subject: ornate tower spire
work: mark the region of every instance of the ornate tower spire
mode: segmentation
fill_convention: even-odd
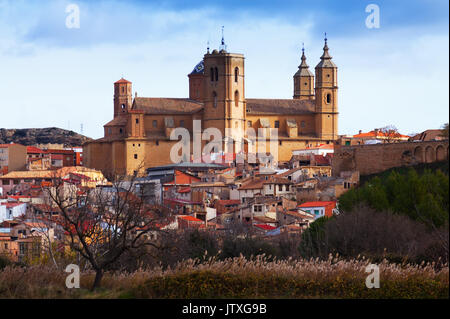
[[[327,41],[327,34],[325,33],[323,52],[322,56],[320,57],[321,61],[317,65],[315,69],[315,93],[316,115],[316,124],[317,136],[325,141],[330,142],[336,139],[338,135],[337,126],[338,102],[337,67],[332,60],[332,57],[330,56]]]
[[[332,57],[329,53],[328,51],[329,49],[327,43],[327,35],[325,31],[325,36],[324,40],[325,44],[324,43],[323,51],[324,51],[321,57],[320,56],[321,62],[315,67],[336,67],[336,65],[331,61]]]
[[[220,53],[222,51],[226,52],[227,47],[224,40],[224,26],[222,26],[222,34],[221,45],[219,49],[220,49]]]
[[[298,71],[294,74],[294,94],[293,99],[312,99],[314,96],[314,77],[313,73],[309,70],[309,66],[306,62],[306,59],[304,45],[302,42],[302,50],[301,63],[298,67]]]
[[[309,71],[309,67],[307,63],[306,62],[306,58],[305,54],[304,43],[302,43],[302,49],[301,64],[299,65],[299,69],[300,75],[312,75],[310,76],[314,75]]]

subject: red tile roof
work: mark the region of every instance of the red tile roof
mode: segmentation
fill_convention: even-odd
[[[115,82],[115,84],[126,83],[133,83],[127,80],[122,77],[121,79]]]
[[[222,205],[236,205],[240,204],[240,200],[219,200],[218,203]]]
[[[320,145],[313,147],[308,147],[305,149],[334,149],[334,145],[332,144],[320,144]]]
[[[276,229],[276,227],[268,225],[262,224],[257,224],[253,226],[260,228],[264,230],[271,230]]]
[[[334,201],[312,201],[310,202],[306,202],[302,204],[297,206],[298,207],[323,207],[331,205],[336,205],[336,202]]]
[[[203,223],[203,221],[199,219],[192,216],[188,216],[182,215],[184,216],[178,216],[178,218],[188,221],[201,222]]]
[[[384,138],[388,137],[395,138],[408,139],[411,137],[410,136],[399,134],[401,133],[395,133],[389,134],[382,132],[379,131],[375,132],[374,130],[366,133],[360,133],[352,136],[355,138],[379,138],[377,137]]]
[[[14,145],[20,145],[22,144],[11,143],[9,144],[0,144],[0,148],[7,148]]]
[[[7,207],[5,208],[12,208],[25,204],[21,202],[7,202],[5,203],[0,203],[0,205],[5,206]]]
[[[330,162],[329,157],[327,157],[320,155],[314,155],[314,159],[316,163],[316,165],[322,165],[326,166],[330,165]]]
[[[41,149],[33,146],[27,146],[27,153],[40,154],[44,153],[46,152]]]

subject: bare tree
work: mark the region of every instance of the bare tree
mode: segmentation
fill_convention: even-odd
[[[401,135],[398,131],[398,129],[393,125],[388,125],[377,130],[383,134],[383,135],[385,139],[384,140],[385,143],[392,143],[398,141],[401,136]]]
[[[443,136],[443,137],[448,139],[449,137],[449,123],[446,123],[442,126],[441,131],[441,136]]]
[[[109,187],[86,188],[69,184],[61,177],[55,177],[52,181],[52,187],[46,188],[45,191],[50,201],[60,209],[60,224],[65,232],[68,245],[88,261],[96,273],[92,289],[93,290],[100,286],[104,272],[110,267],[126,252],[144,247],[149,245],[157,248],[154,233],[160,231],[160,226],[169,220],[169,212],[160,207],[144,203],[139,193],[136,194],[136,173],[132,176],[126,176],[116,177]]]

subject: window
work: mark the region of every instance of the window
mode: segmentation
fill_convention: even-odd
[[[119,130],[120,133],[123,133],[123,129],[121,127]]]
[[[157,128],[158,124],[157,125],[157,120],[153,120],[152,124],[153,126],[153,128]]]
[[[213,92],[213,107],[216,108],[217,108],[217,93],[215,92]]]
[[[319,210],[314,210],[314,214],[317,215],[319,215],[320,211],[319,213]]]
[[[237,84],[238,81],[239,73],[239,69],[237,66],[235,69],[235,81]]]
[[[326,102],[327,104],[331,103],[331,95],[329,92],[326,96]]]
[[[123,86],[122,88],[122,93],[126,92],[125,91],[125,88]]]
[[[237,90],[236,89],[234,98],[235,100],[235,106],[238,107],[239,105],[239,91]]]
[[[17,185],[21,182],[19,180],[15,179],[14,181],[13,179],[13,184],[16,185]]]
[[[158,147],[159,144],[159,141],[157,139],[155,143]]]
[[[301,121],[301,126],[303,129],[306,125],[305,121]]]
[[[121,106],[122,109],[125,109],[126,107],[125,103],[124,105],[123,103]]]
[[[279,121],[275,121],[275,128],[279,128]]]
[[[282,185],[279,185],[279,191],[282,191]]]
[[[138,159],[138,155],[136,154],[134,154],[134,159]]]
[[[185,125],[185,124],[184,120],[180,120],[180,127],[184,127]]]
[[[136,118],[135,121],[136,124],[139,124],[139,119]]]
[[[214,69],[212,68],[211,67],[210,72],[211,82],[215,81],[214,80]]]
[[[218,69],[219,68],[215,67],[215,81],[218,81]]]
[[[248,127],[252,127],[252,121],[248,121],[247,124]]]

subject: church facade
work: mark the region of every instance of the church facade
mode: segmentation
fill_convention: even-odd
[[[326,38],[323,53],[313,75],[310,70],[303,50],[299,67],[293,78],[294,85],[293,99],[255,99],[245,97],[245,75],[244,58],[242,54],[228,53],[224,47],[220,50],[207,51],[202,60],[189,75],[189,98],[153,98],[132,96],[132,83],[122,78],[114,84],[114,119],[104,126],[104,137],[87,143],[83,146],[85,166],[101,170],[105,173],[128,174],[150,167],[172,164],[170,156],[171,149],[179,141],[170,139],[171,132],[178,127],[187,128],[192,138],[194,129],[193,120],[201,120],[201,129],[216,128],[225,136],[228,129],[245,132],[249,128],[256,130],[270,128],[278,130],[277,150],[279,163],[291,159],[292,150],[332,143],[338,138],[338,101],[337,68],[328,51]]]

